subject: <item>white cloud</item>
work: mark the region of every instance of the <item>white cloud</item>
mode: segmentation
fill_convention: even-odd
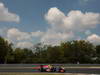
[[[67,16],[65,20],[64,18],[64,23],[65,27],[71,29],[72,30],[76,30],[80,31],[85,30],[91,28],[95,28],[97,24],[100,24],[100,14],[98,13],[89,12],[83,13],[81,11],[77,10],[75,11],[70,11]]]
[[[16,46],[16,47],[25,48],[29,48],[33,47],[33,43],[29,42],[25,42],[27,41],[23,42],[18,42]]]
[[[49,12],[45,15],[45,18],[49,23],[53,25],[57,25],[58,23],[58,25],[62,24],[62,21],[65,17],[64,13],[59,10],[58,8],[54,7],[55,8],[51,8],[47,11]]]
[[[87,12],[84,13],[78,10],[73,10],[71,11],[67,14],[65,14],[57,8],[55,6],[54,8],[50,8],[46,14],[45,15],[46,22],[47,20],[50,25],[50,29],[49,27],[46,32],[42,32],[38,30],[39,31],[33,32],[23,32],[16,28],[12,28],[8,30],[7,35],[8,38],[13,41],[13,40],[17,40],[15,42],[17,41],[17,46],[21,46],[21,44],[25,47],[24,45],[26,45],[30,44],[31,47],[32,43],[31,42],[27,42],[27,41],[31,41],[34,39],[32,38],[37,38],[39,37],[41,42],[46,43],[44,44],[58,45],[60,42],[65,41],[80,39],[83,38],[74,34],[80,34],[78,33],[83,32],[87,35],[88,35],[93,34],[89,31],[92,31],[90,30],[96,28],[96,25],[100,24],[100,15],[99,13]],[[91,37],[95,37],[93,35],[90,36],[89,35],[87,39],[91,41],[92,41],[91,38]],[[98,39],[99,36],[95,35],[96,39]],[[95,41],[97,42],[99,41]]]
[[[38,31],[34,32],[31,32],[32,37],[40,37],[44,35],[44,32]]]
[[[97,45],[100,44],[100,36],[95,34],[93,34],[87,37],[88,42],[89,41]]]
[[[59,45],[60,43],[64,41],[68,41],[72,39],[74,36],[74,34],[72,32],[64,33],[52,31],[51,30],[49,31],[42,37],[41,42],[43,42],[45,44],[55,45]]]
[[[23,40],[27,40],[31,38],[31,35],[30,34],[26,32],[22,32],[16,28],[12,28],[10,29],[9,29],[7,33],[7,37],[12,40],[20,40],[18,41]]]
[[[8,8],[5,7],[3,3],[0,3],[0,21],[3,22],[19,22],[20,19],[18,15],[15,14],[8,11]]]
[[[23,32],[16,28],[12,28],[8,30],[7,33],[7,37],[11,39],[13,39],[19,41],[25,40],[29,40],[35,37],[42,37],[44,34],[45,33],[40,31],[32,32],[27,33],[29,32]]]
[[[30,48],[32,46],[33,46],[32,40],[33,42],[35,40],[35,38],[39,38],[43,36],[44,34],[45,33],[40,31],[32,32],[23,32],[16,28],[10,28],[9,30],[8,28],[7,34],[7,38],[8,40],[16,45],[16,47],[26,48]]]
[[[76,39],[80,37],[78,35],[78,37],[73,34],[89,30],[90,29],[96,28],[96,25],[99,24],[100,24],[100,15],[99,13],[87,12],[84,13],[78,10],[74,10],[70,11],[67,15],[65,14],[57,8],[55,6],[54,8],[50,8],[47,13],[46,15],[45,13],[45,18],[51,26],[48,30],[47,28],[47,31],[43,37],[42,37],[41,41],[45,43],[54,44],[56,44],[62,41],[73,39]]]
[[[29,32],[23,32],[16,28],[10,28],[12,29],[8,29],[7,34],[7,39],[14,43],[16,47],[25,48],[29,48],[33,47],[32,39],[33,41],[35,37],[41,37],[44,33],[40,31],[33,32],[27,33]]]
[[[78,31],[76,30],[80,31],[85,30],[89,28],[93,28],[96,27],[97,24],[100,24],[100,14],[98,13],[89,12],[83,13],[81,11],[77,10],[73,10],[68,13],[66,17],[65,14],[59,10],[60,9],[53,7],[55,8],[50,8],[48,12],[45,17],[45,18],[49,23],[49,24],[53,25],[53,28],[57,29],[61,29],[62,28],[64,30],[68,30],[69,31],[70,30],[75,31],[73,30]]]

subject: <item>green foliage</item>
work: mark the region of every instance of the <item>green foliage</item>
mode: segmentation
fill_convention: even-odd
[[[12,50],[12,46],[11,48],[12,44],[9,44],[8,41],[7,42],[4,38],[0,37],[0,63],[6,63],[7,62],[7,58]]]
[[[58,46],[43,45],[42,43],[39,43],[35,45],[33,49],[29,49],[25,48],[26,49],[16,48],[14,49],[12,46],[14,45],[9,43],[1,37],[0,38],[0,63],[71,63],[75,64],[79,63],[82,64],[93,63],[91,64],[96,63],[100,63],[100,45],[95,46],[91,43],[87,41],[83,40],[77,40],[65,42],[62,43]]]
[[[67,63],[91,63],[92,61],[93,56],[95,52],[95,50],[94,46],[90,43],[86,41],[82,40],[78,40],[80,41],[74,41],[63,43],[62,42],[61,46],[64,52],[65,60]]]
[[[32,59],[33,53],[32,51],[28,49],[24,49],[16,48],[14,52],[13,51],[14,59],[15,62],[13,63],[31,63]]]
[[[61,50],[59,46],[55,46],[53,47],[48,47],[47,50],[47,54],[46,58],[49,60],[46,60],[50,63],[59,63],[57,62],[62,63],[63,63],[62,58],[63,60],[63,55],[64,55],[62,50]]]
[[[100,45],[97,45],[96,48],[96,55],[97,55],[96,59],[96,63],[100,63]]]

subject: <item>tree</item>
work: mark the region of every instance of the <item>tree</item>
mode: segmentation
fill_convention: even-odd
[[[32,63],[33,53],[32,51],[26,48],[25,49],[17,48],[16,48],[14,52],[14,59],[15,63]]]
[[[70,63],[80,63],[78,62],[83,63],[92,63],[92,59],[94,55],[95,51],[95,48],[90,42],[82,40],[77,41],[76,39],[76,41],[72,41],[68,42],[62,44],[61,46],[63,46],[64,51],[64,55],[67,61],[65,62]]]
[[[92,63],[100,63],[100,45],[95,46],[91,43],[87,41],[83,40],[77,40],[65,42],[61,43],[59,46],[55,46],[45,45],[41,43],[36,44],[34,48],[31,50],[32,49],[23,48],[25,49],[17,48],[13,49],[12,45],[13,47],[13,44],[11,43],[7,43],[9,42],[4,39],[5,38],[0,37],[0,63],[76,63],[74,64],[79,63],[83,64]]]
[[[23,56],[24,58],[22,62],[20,63],[32,63],[33,61],[33,54],[32,50],[25,48],[23,50]]]
[[[0,38],[0,63],[2,63],[2,64],[7,62],[7,58],[8,56],[12,51],[12,47],[10,43],[8,43],[8,41],[1,37]]]
[[[46,55],[47,58],[49,63],[63,63],[63,55],[64,55],[62,50],[61,50],[59,46],[55,46],[51,47],[49,46],[47,49],[47,57]]]
[[[13,44],[11,42],[8,47],[9,47],[9,50],[6,56],[5,63],[13,63],[14,59],[13,50],[13,46],[12,48]]]
[[[96,48],[96,54],[97,60],[96,58],[96,63],[100,64],[100,45],[97,45]]]
[[[39,43],[35,45],[33,51],[34,49],[33,53],[34,51],[34,55],[33,59],[34,63],[46,63],[47,59],[46,57],[47,55],[47,49],[48,45],[44,45],[41,43]]]

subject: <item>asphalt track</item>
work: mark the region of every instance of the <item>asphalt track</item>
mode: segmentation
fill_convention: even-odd
[[[36,72],[41,73],[37,70],[33,70],[32,68],[32,65],[21,65],[23,66],[19,65],[0,65],[0,72],[29,72],[38,73]],[[100,74],[100,67],[67,67],[66,65],[65,70],[66,68],[66,73],[80,73],[93,74]]]

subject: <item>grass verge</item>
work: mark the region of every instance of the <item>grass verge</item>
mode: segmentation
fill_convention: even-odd
[[[23,72],[19,73],[17,73],[11,72],[13,73],[9,73],[5,72],[7,73],[1,72],[0,75],[64,75],[66,74],[54,73],[21,73]],[[70,75],[69,73],[68,75]],[[71,75],[72,75],[72,74],[71,73]]]
[[[1,72],[0,75],[92,75],[90,74],[77,74],[73,73],[75,74],[69,73],[25,73],[24,72],[22,73],[23,72],[19,73],[15,72],[17,73],[13,72],[7,72],[9,73],[5,72],[7,73]]]

